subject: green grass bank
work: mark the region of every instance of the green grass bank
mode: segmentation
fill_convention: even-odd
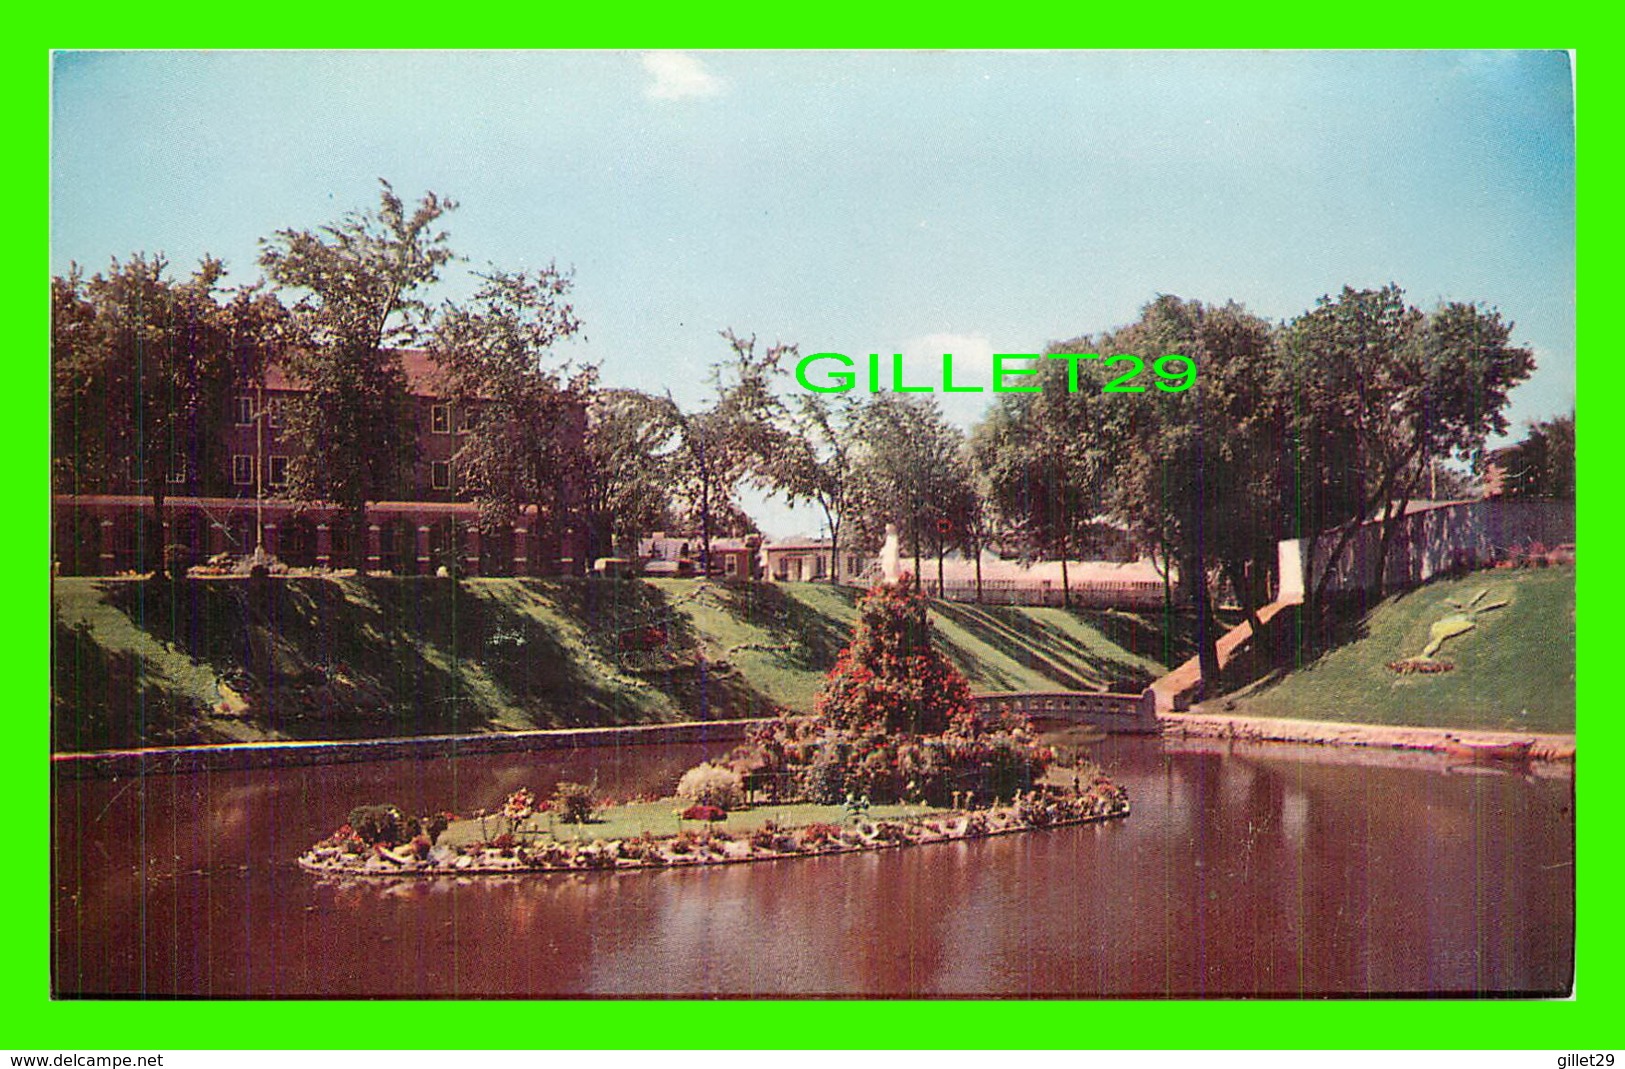
[[[822,680],[850,633],[857,591],[818,584],[703,584],[696,580],[475,579],[456,582],[431,576],[169,581],[60,578],[53,582],[53,745],[59,751],[278,739],[341,739],[595,726],[760,716],[809,711]],[[1167,637],[1154,615],[938,603],[932,614],[943,649],[979,691],[1139,689],[1193,649],[1182,629]]]
[[[1546,568],[1482,571],[1438,582],[1386,598],[1362,615],[1343,621],[1327,650],[1293,671],[1277,673],[1221,699],[1203,704],[1200,711],[1244,716],[1331,720],[1363,724],[1572,734],[1575,726],[1575,567],[1570,565]],[[1443,641],[1434,658],[1454,666],[1447,672],[1398,674],[1387,665],[1422,654],[1439,622],[1465,613],[1475,626]]]

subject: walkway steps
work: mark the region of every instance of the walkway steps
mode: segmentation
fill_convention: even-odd
[[[1166,675],[1152,683],[1151,690],[1155,696],[1157,713],[1187,710],[1200,687],[1201,678],[1200,655],[1194,656]],[[1222,670],[1253,638],[1251,623],[1244,621],[1217,640],[1218,659]],[[1275,600],[1258,611],[1258,618],[1261,624],[1266,624],[1282,611],[1302,603],[1300,596]]]

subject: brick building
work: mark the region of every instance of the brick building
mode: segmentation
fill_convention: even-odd
[[[301,388],[278,367],[271,367],[263,385],[237,393],[218,426],[202,429],[213,441],[176,459],[176,469],[169,477],[160,531],[150,491],[131,468],[112,478],[98,492],[53,496],[53,563],[64,574],[111,574],[152,569],[154,555],[166,544],[184,545],[199,562],[218,553],[251,554],[257,546],[292,567],[348,566],[353,559],[353,537],[364,539],[368,570],[424,575],[455,561],[469,574],[551,574],[581,570],[585,539],[579,528],[563,532],[535,530],[534,509],[509,528],[481,531],[477,509],[458,477],[455,456],[479,417],[478,406],[457,406],[446,400],[437,366],[425,352],[402,352],[416,430],[417,462],[401,481],[399,499],[367,503],[365,530],[351,532],[347,516],[335,506],[289,500],[285,493],[288,465],[296,450],[284,435],[282,412]],[[564,429],[565,434],[585,435],[586,412],[579,409]]]

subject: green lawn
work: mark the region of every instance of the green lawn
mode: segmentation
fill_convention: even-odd
[[[431,578],[284,578],[258,586],[242,580],[155,584],[82,578],[55,579],[52,664],[55,746],[70,749],[288,738],[327,739],[607,725],[809,712],[825,675],[851,634],[857,591],[820,584],[701,584],[698,580],[474,579],[459,583]],[[1165,638],[1154,619],[1134,614],[940,604],[932,612],[942,647],[978,690],[1140,689],[1161,672]],[[251,695],[247,716],[216,713],[222,679]],[[636,649],[638,633],[657,630],[663,644],[651,650]],[[1182,657],[1189,642],[1176,635],[1171,647]]]
[[[701,831],[707,826],[699,821],[680,821],[675,812],[687,806],[672,797],[660,801],[619,805],[602,810],[588,824],[570,824],[549,821],[546,813],[530,819],[521,828],[542,838],[569,841],[615,840],[633,838],[647,832],[656,837],[674,835],[683,829]],[[771,820],[783,828],[800,827],[819,822],[851,827],[851,820],[844,806],[799,803],[759,806],[731,812],[715,826],[736,835],[755,831]],[[437,842],[447,846],[459,846],[494,838],[509,828],[503,817],[487,817],[483,830],[478,820],[462,820],[449,826]],[[866,814],[869,820],[897,820],[951,812],[925,805],[873,805]]]
[[[1460,579],[1440,581],[1384,600],[1357,623],[1352,637],[1300,669],[1242,690],[1205,708],[1240,715],[1334,720],[1374,724],[1569,733],[1575,725],[1575,569],[1570,567],[1479,572]],[[1459,611],[1449,602],[1467,603],[1482,593],[1481,605],[1506,600],[1506,606],[1478,615],[1475,628],[1445,642],[1436,657],[1456,666],[1447,673],[1398,675],[1385,665],[1422,652],[1434,623]]]

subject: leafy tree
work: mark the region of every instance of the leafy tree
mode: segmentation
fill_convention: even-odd
[[[940,553],[947,544],[942,523],[947,520],[949,504],[955,497],[956,461],[963,435],[946,421],[934,396],[879,393],[871,396],[858,414],[856,426],[856,518],[864,542],[879,543],[886,522],[897,522],[914,558],[913,578],[917,589],[922,587],[920,560],[923,553]]]
[[[219,286],[224,264],[206,257],[186,281],[171,280],[164,257],[137,254],[88,279],[76,268],[52,281],[53,473],[57,489],[77,494],[117,486],[127,477],[152,496],[154,519],[161,524],[166,493],[172,473],[206,484],[221,450],[214,431],[225,414],[236,381],[251,381],[274,339],[281,309],[274,301],[255,289],[239,290],[223,303]],[[139,547],[159,578],[166,574],[162,546]]]
[[[1069,561],[1077,556],[1090,521],[1104,509],[1104,464],[1112,446],[1108,438],[1091,432],[1102,418],[1097,382],[1075,392],[1069,390],[1072,360],[1043,360],[1038,369],[1039,393],[1004,394],[971,434],[971,453],[1004,531],[1023,561],[1059,559],[1062,566],[1063,605],[1070,605]],[[1062,355],[1083,351],[1088,339],[1077,339],[1055,350]],[[1081,374],[1088,383],[1087,364]]]
[[[946,531],[957,546],[974,561],[977,603],[983,601],[982,553],[993,544],[998,532],[998,516],[990,496],[989,483],[978,469],[971,445],[968,440],[955,458],[954,493],[945,503]]]
[[[838,564],[844,523],[856,490],[858,450],[859,406],[843,393],[837,400],[826,394],[804,394],[779,409],[777,421],[761,437],[766,448],[757,459],[756,470],[763,485],[780,492],[792,506],[804,502],[815,503],[823,514],[831,539],[829,582],[839,582]]]
[[[571,280],[551,266],[533,273],[492,270],[467,305],[447,305],[432,335],[431,352],[447,376],[450,399],[471,419],[466,438],[456,457],[460,476],[473,493],[487,527],[512,527],[526,509],[532,512],[532,537],[552,528],[557,544],[565,545],[570,532],[583,524],[582,499],[592,473],[585,438],[586,406],[596,378],[596,369],[552,369],[545,366],[552,346],[580,331],[580,323],[566,299]]]
[[[1503,472],[1502,491],[1506,496],[1516,498],[1539,498],[1567,501],[1575,500],[1575,414],[1532,424],[1524,440],[1499,452],[1497,462]]]
[[[744,339],[727,328],[719,333],[729,342],[733,357],[714,365],[712,373],[713,397],[708,408],[687,414],[668,396],[667,413],[677,432],[677,448],[672,452],[670,469],[674,482],[698,517],[701,535],[701,572],[708,575],[711,561],[710,544],[720,519],[738,514],[735,499],[740,482],[767,451],[778,402],[772,390],[772,381],[778,373],[781,359],[796,352],[794,345],[776,344],[757,355],[755,335]]]
[[[1293,321],[1284,334],[1285,377],[1296,402],[1291,427],[1298,472],[1319,496],[1299,512],[1312,540],[1341,527],[1329,559],[1337,559],[1353,537],[1356,521],[1376,515],[1384,524],[1377,569],[1377,595],[1381,593],[1387,556],[1400,521],[1433,461],[1473,456],[1490,433],[1504,433],[1507,394],[1533,370],[1532,353],[1509,342],[1513,325],[1471,303],[1451,302],[1426,315],[1405,303],[1403,292],[1394,284],[1379,290],[1344,290],[1338,298],[1322,297],[1316,308]],[[1328,568],[1315,583],[1310,601],[1320,601],[1332,573]]]
[[[433,229],[438,220],[457,205],[430,192],[410,212],[388,183],[383,181],[377,210],[353,214],[315,231],[286,229],[263,241],[260,262],[269,279],[279,287],[302,294],[293,308],[297,345],[286,357],[287,368],[303,389],[288,405],[285,434],[297,447],[288,471],[289,493],[296,498],[332,501],[348,511],[353,532],[364,530],[365,503],[390,495],[415,461],[416,435],[399,347],[417,342],[430,313],[418,295],[453,257],[444,232]],[[355,536],[351,541],[358,565],[365,561],[365,540]]]
[[[1279,495],[1279,425],[1271,326],[1237,305],[1208,305],[1160,295],[1126,328],[1051,346],[1051,356],[1077,357],[1045,369],[1046,391],[1006,405],[1020,449],[983,463],[1002,475],[1008,506],[1033,531],[1066,552],[1093,541],[1096,516],[1107,513],[1134,532],[1167,578],[1175,563],[1194,612],[1204,691],[1213,695],[1219,685],[1217,634],[1207,582],[1210,572],[1226,572],[1249,614],[1267,599],[1267,573],[1274,561],[1274,503]],[[1170,353],[1195,362],[1199,372],[1186,390],[1165,390],[1152,370]],[[1139,357],[1147,370],[1127,384],[1140,392],[1102,392],[1126,367],[1117,354]],[[1067,393],[1064,379],[1077,378],[1077,393]],[[1186,363],[1161,364],[1171,375]]]
[[[676,432],[668,400],[627,389],[596,390],[589,403],[586,441],[588,478],[584,498],[592,556],[613,555],[617,542],[635,549],[638,537],[663,525],[670,515],[669,475]]]

